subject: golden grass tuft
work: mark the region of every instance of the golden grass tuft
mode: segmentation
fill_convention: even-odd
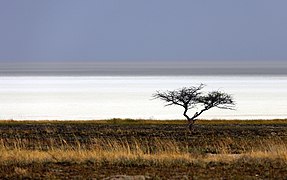
[[[124,139],[101,139],[92,139],[89,147],[83,145],[79,142],[72,144],[68,144],[64,139],[60,139],[61,143],[55,143],[56,140],[51,139],[51,143],[49,147],[38,145],[36,149],[30,149],[25,145],[26,140],[16,139],[8,144],[2,139],[0,139],[0,164],[19,164],[51,162],[74,162],[79,163],[89,161],[99,165],[109,164],[112,165],[139,165],[159,166],[180,165],[203,164],[214,162],[231,163],[241,159],[245,159],[247,158],[255,160],[265,159],[267,158],[271,160],[279,159],[287,163],[287,143],[280,140],[273,140],[267,139],[263,140],[257,145],[251,148],[252,150],[245,151],[240,154],[234,154],[230,153],[230,145],[234,141],[230,138],[223,139],[216,144],[216,154],[201,154],[191,151],[189,146],[180,143],[174,140],[158,139],[158,138],[147,140],[138,139],[134,138],[131,142]],[[18,174],[25,174],[25,170],[15,169]]]

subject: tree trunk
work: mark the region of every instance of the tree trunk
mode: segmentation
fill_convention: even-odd
[[[188,121],[188,127],[191,132],[193,129],[193,125],[195,122],[195,118],[194,117],[190,118],[187,114],[188,109],[189,108],[185,107],[185,110],[183,114],[186,118]]]
[[[195,120],[189,119],[188,122],[188,127],[191,132],[192,132],[194,123],[195,123]]]

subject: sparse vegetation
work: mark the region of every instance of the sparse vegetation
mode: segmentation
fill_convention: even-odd
[[[143,175],[148,177],[165,179],[170,178],[176,179],[191,178],[220,178],[224,177],[234,178],[238,177],[245,178],[282,178],[287,176],[287,120],[261,121],[226,121],[222,120],[212,121],[199,120],[196,130],[191,133],[185,129],[184,121],[177,121],[125,120],[115,119],[111,121],[81,121],[77,122],[53,121],[39,121],[32,123],[28,121],[0,121],[0,176],[4,178],[57,178],[61,177],[78,178],[103,178],[118,174],[137,175]]]

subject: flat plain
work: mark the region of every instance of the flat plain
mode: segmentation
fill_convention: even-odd
[[[140,179],[259,179],[285,179],[287,175],[287,120],[198,120],[192,132],[188,130],[185,121],[175,120],[161,121],[157,120],[110,119],[112,120],[75,121],[0,121],[0,178],[17,179],[21,178],[30,179],[110,179],[117,177]]]

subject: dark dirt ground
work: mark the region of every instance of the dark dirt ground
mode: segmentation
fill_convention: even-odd
[[[50,163],[40,164],[36,163],[23,165],[17,165],[22,169],[27,170],[27,174],[23,174],[15,173],[15,165],[12,166],[6,165],[0,167],[1,173],[1,179],[102,179],[116,175],[123,175],[136,176],[140,175],[146,177],[146,179],[286,179],[287,171],[286,162],[285,166],[280,162],[265,162],[264,164],[240,162],[233,164],[211,163],[204,166],[194,165],[189,167],[185,166],[159,167],[146,167],[142,166],[138,167],[136,166],[132,167],[114,166],[101,166],[99,167],[90,162],[80,164],[67,162],[61,162],[57,163]]]

